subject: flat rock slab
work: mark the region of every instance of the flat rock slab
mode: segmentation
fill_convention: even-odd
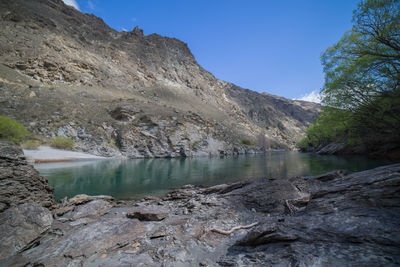
[[[109,212],[112,207],[112,205],[107,201],[101,199],[97,199],[75,207],[74,210],[71,211],[67,213],[63,216],[60,218],[67,220],[78,220],[78,219],[90,217],[91,218],[97,218]]]
[[[141,222],[135,219],[131,220],[123,216],[111,216],[104,218],[100,218],[94,222],[82,225],[72,227],[64,224],[60,224],[60,229],[52,228],[53,232],[62,232],[62,234],[47,236],[40,240],[40,246],[34,247],[17,255],[0,261],[0,266],[24,266],[28,262],[35,263],[32,265],[57,266],[67,266],[75,260],[79,262],[83,259],[95,255],[100,255],[104,253],[108,250],[112,250],[116,248],[126,246],[131,243],[135,243],[135,240],[144,237],[146,231]],[[81,265],[71,265],[75,267]]]
[[[148,207],[144,208],[139,208],[131,212],[129,212],[125,215],[129,218],[136,218],[140,220],[141,221],[160,221],[164,219],[168,216],[168,211],[157,207]]]
[[[50,228],[53,222],[53,218],[51,212],[46,208],[44,208],[37,204],[33,203],[26,203],[9,209],[2,213],[0,213],[0,259],[2,259],[13,255],[23,250],[33,241]]]

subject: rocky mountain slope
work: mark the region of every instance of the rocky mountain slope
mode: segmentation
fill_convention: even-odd
[[[0,113],[13,117],[22,122],[36,135],[45,137],[68,136],[75,140],[77,149],[100,155],[124,155],[130,157],[167,157],[250,152],[252,144],[265,147],[293,147],[320,108],[317,104],[301,101],[295,101],[267,94],[262,94],[240,88],[230,83],[219,80],[199,66],[186,44],[174,38],[163,37],[157,34],[145,35],[137,26],[132,32],[118,32],[107,26],[100,18],[80,12],[58,0],[4,0],[0,4]]]

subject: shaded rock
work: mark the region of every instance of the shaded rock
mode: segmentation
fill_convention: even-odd
[[[103,195],[90,196],[85,194],[79,194],[67,200],[65,204],[68,205],[77,205],[85,203],[93,200],[97,200],[101,199],[103,200],[112,201],[114,200],[113,197],[109,196]]]
[[[126,122],[134,119],[136,114],[140,112],[140,110],[129,106],[125,106],[127,107],[117,107],[110,112],[111,117],[115,119],[116,120]]]
[[[53,211],[56,215],[60,216],[68,212],[75,210],[76,206],[95,200],[101,200],[111,202],[114,200],[113,197],[103,195],[91,196],[84,194],[80,194],[68,199],[66,198],[62,200],[61,204]],[[105,202],[97,202],[93,204],[88,206],[89,207],[99,205],[107,206]]]
[[[137,220],[128,219],[121,216],[112,216],[99,219],[86,225],[82,225],[70,227],[63,224],[57,226],[62,228],[63,235],[54,235],[42,238],[40,242],[40,246],[33,248],[22,253],[17,256],[11,257],[0,261],[0,266],[15,266],[24,265],[29,262],[46,266],[66,266],[70,263],[75,262],[75,264],[82,265],[87,258],[94,255],[98,255],[98,258],[106,250],[125,246],[129,243],[136,239],[144,237],[145,231],[141,223]]]
[[[12,143],[5,141],[0,141],[0,158],[4,159],[13,160],[23,160],[24,156],[23,151],[20,147],[15,145]]]
[[[126,216],[129,218],[136,218],[142,221],[160,221],[164,219],[168,216],[168,212],[165,210],[161,209],[157,207],[147,207],[145,208],[140,208],[132,212],[127,213]]]
[[[39,175],[38,171],[31,165],[28,164],[24,158],[22,150],[16,145],[6,142],[0,141],[0,208],[0,212],[10,207],[14,207],[24,203],[37,203],[44,207],[49,207],[55,204],[55,202],[52,194],[53,190],[48,184],[47,179]]]
[[[61,218],[64,220],[76,220],[87,217],[94,218],[96,218],[109,212],[112,207],[110,203],[106,201],[101,199],[97,199],[76,207]]]
[[[264,224],[259,226],[237,242],[232,248],[232,254],[224,257],[222,261],[229,262],[237,260],[243,252],[248,259],[252,258],[266,265],[284,265],[296,263],[300,265],[309,266],[315,264],[328,265],[333,262],[338,266],[371,265],[382,265],[394,266],[400,264],[400,219],[398,215],[400,211],[400,196],[396,193],[400,187],[400,163],[344,176],[333,173],[307,178],[291,178],[292,181],[301,180],[302,190],[307,190],[311,196],[306,208],[294,215],[272,216],[263,220]],[[244,265],[250,265],[251,261],[245,260]],[[314,182],[318,183],[318,187],[315,186]],[[270,186],[266,182],[265,187]],[[259,200],[264,201],[265,197]],[[332,179],[332,175],[336,177]]]
[[[213,186],[206,188],[203,192],[207,194],[214,193],[224,194],[243,187],[250,183],[250,180],[246,181],[245,181],[229,184],[222,184]]]
[[[343,178],[348,172],[345,170],[337,170],[335,171],[334,171],[322,174],[322,175],[313,176],[313,179],[319,180],[323,182],[324,182],[339,178]]]
[[[337,154],[341,152],[345,147],[345,144],[343,143],[331,143],[324,147],[323,147],[316,152],[319,154]]]
[[[237,241],[235,245],[248,246],[256,246],[265,244],[270,243],[288,241],[293,241],[299,238],[298,237],[280,230],[276,223],[265,223],[258,226],[243,238]]]
[[[25,203],[9,209],[1,213],[0,214],[0,260],[11,256],[28,248],[30,244],[34,243],[34,241],[50,228],[53,221],[52,213],[48,209],[44,208],[37,204],[31,203]]]
[[[257,211],[277,215],[286,213],[288,210],[285,200],[301,198],[306,196],[306,192],[303,192],[288,180],[282,179],[257,179],[247,183],[247,185],[243,186],[243,182],[237,183],[237,189],[233,190],[228,193],[226,193],[224,197],[236,204],[236,208],[239,210],[244,208],[250,210],[254,209]],[[230,186],[235,189],[235,183]]]

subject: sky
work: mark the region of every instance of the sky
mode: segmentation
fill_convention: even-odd
[[[358,0],[282,0],[278,1],[268,0],[168,0],[62,0],[83,12],[93,14],[101,18],[111,27],[119,31],[131,31],[136,25],[143,30],[145,35],[155,33],[165,36],[177,38],[186,43],[201,66],[212,73],[216,78],[231,82],[242,87],[260,92],[266,92],[288,98],[318,101],[318,93],[323,86],[324,76],[320,56],[328,47],[335,44],[351,26],[352,11],[357,7]]]

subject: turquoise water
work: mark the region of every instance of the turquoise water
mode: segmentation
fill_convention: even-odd
[[[314,175],[337,169],[346,169],[353,172],[372,168],[391,163],[383,160],[373,160],[358,156],[345,157],[341,156],[324,156],[308,153],[302,153],[291,151],[268,152],[264,155],[245,155],[220,158],[195,158],[161,159],[105,160],[39,164],[34,166],[41,174],[46,177],[53,188],[56,200],[82,193],[92,195],[104,194],[113,196],[117,199],[131,199],[138,198],[148,195],[158,195],[163,194],[174,188],[188,184],[201,185],[210,185],[236,181],[248,178],[262,177],[279,178],[286,178],[299,175]]]

